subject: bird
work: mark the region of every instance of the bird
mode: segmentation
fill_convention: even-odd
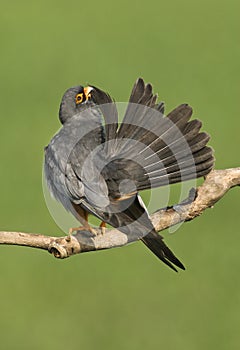
[[[103,233],[107,223],[124,233],[130,242],[136,238],[140,240],[165,264],[175,271],[179,268],[185,270],[182,263],[165,243],[162,236],[156,231],[152,223],[147,209],[140,195],[140,191],[168,185],[205,176],[211,171],[214,165],[213,149],[207,145],[210,137],[206,132],[200,131],[202,124],[198,119],[190,120],[193,110],[187,103],[181,104],[165,116],[165,106],[163,102],[158,102],[158,95],[154,94],[152,84],[146,83],[142,78],[138,78],[132,89],[122,122],[119,121],[117,105],[113,99],[108,93],[93,85],[89,84],[85,87],[80,85],[69,88],[64,94],[61,101],[59,111],[59,119],[62,125],[61,129],[54,135],[49,144],[45,148],[44,170],[47,185],[52,196],[63,205],[65,209],[73,214],[82,225],[77,228],[70,228],[69,234],[76,230],[86,230],[96,234],[95,229],[88,223],[88,215],[92,214],[101,220],[100,226]]]

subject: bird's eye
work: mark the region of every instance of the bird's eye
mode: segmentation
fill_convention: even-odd
[[[80,93],[76,95],[75,100],[76,104],[78,104],[82,103],[83,99],[83,93]]]

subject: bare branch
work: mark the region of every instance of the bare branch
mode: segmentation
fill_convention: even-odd
[[[201,186],[194,190],[190,191],[189,198],[183,202],[175,206],[158,210],[158,211],[151,215],[152,223],[158,232],[184,221],[189,221],[200,215],[205,209],[212,208],[214,204],[222,198],[230,188],[240,185],[240,167],[224,170],[214,170],[210,172]],[[89,231],[80,231],[71,237],[67,236],[63,237],[53,237],[31,233],[13,232],[0,232],[0,244],[19,245],[37,248],[47,250],[58,258],[65,258],[75,254],[89,251],[105,249],[126,245],[128,242],[126,235],[115,229],[107,230],[105,234],[100,234],[94,237]]]

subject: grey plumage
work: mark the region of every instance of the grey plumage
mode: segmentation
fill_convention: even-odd
[[[192,108],[185,104],[179,106],[165,117],[163,116],[164,106],[163,102],[157,103],[157,95],[153,94],[151,84],[145,84],[141,77],[134,85],[122,124],[119,125],[116,105],[108,94],[95,87],[91,86],[91,96],[83,103],[78,106],[75,102],[75,96],[85,90],[80,86],[69,89],[64,95],[61,103],[59,115],[63,127],[53,138],[45,151],[45,175],[50,190],[54,197],[62,203],[64,207],[80,220],[78,208],[93,214],[103,221],[110,224],[125,233],[130,241],[138,237],[167,265],[176,270],[172,264],[184,269],[182,264],[165,244],[162,237],[155,230],[150,220],[146,209],[138,193],[141,190],[183,181],[205,175],[212,169],[214,162],[212,149],[206,145],[210,138],[206,133],[200,132],[201,122],[197,120],[189,121],[192,114]]]

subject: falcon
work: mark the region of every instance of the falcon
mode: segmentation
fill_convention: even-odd
[[[213,149],[207,145],[210,138],[208,134],[200,131],[202,124],[198,119],[190,120],[192,113],[192,108],[187,104],[181,104],[166,116],[164,114],[164,103],[157,101],[158,97],[153,91],[152,85],[139,78],[134,85],[125,112],[122,122],[119,122],[117,106],[109,94],[92,85],[71,87],[63,95],[59,111],[59,117],[62,127],[45,148],[45,176],[48,187],[53,197],[61,203],[67,211],[71,212],[79,222],[81,226],[77,228],[70,228],[69,233],[78,230],[90,231],[95,234],[95,230],[88,222],[88,215],[92,214],[101,220],[100,228],[104,231],[107,223],[124,233],[130,242],[137,236],[161,261],[177,272],[176,267],[185,269],[180,261],[163,241],[163,237],[156,232],[150,219],[148,211],[141,198],[139,191],[164,186],[204,176],[210,172],[214,164]]]

